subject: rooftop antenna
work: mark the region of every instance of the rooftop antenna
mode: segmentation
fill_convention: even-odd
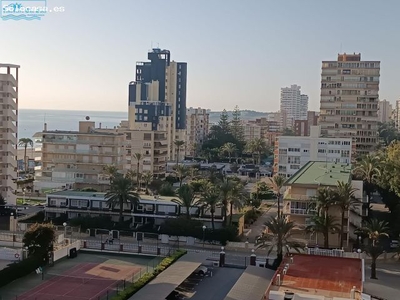
[[[342,53],[342,43],[340,43],[340,53]]]

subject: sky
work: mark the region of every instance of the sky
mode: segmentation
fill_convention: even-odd
[[[294,84],[300,85],[303,93],[309,95],[309,110],[319,110],[320,77],[322,60],[336,60],[338,52],[361,52],[363,60],[381,60],[380,98],[395,102],[400,96],[398,69],[400,71],[400,20],[398,16],[400,0],[338,0],[334,1],[314,0],[201,0],[121,0],[117,1],[101,0],[47,0],[48,9],[63,7],[63,12],[50,12],[40,20],[28,21],[0,20],[0,63],[11,63],[20,65],[19,108],[86,110],[113,111],[126,111],[128,103],[128,83],[134,79],[136,61],[147,61],[147,52],[153,47],[171,50],[172,60],[188,62],[187,106],[208,108],[214,110],[239,108],[261,111],[275,111],[279,109],[280,88]]]

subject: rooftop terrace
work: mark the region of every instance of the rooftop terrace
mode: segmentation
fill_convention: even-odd
[[[315,185],[332,186],[336,186],[338,181],[348,182],[351,178],[351,164],[347,164],[326,162],[320,162],[310,161],[305,165],[298,171],[287,181],[285,185]]]

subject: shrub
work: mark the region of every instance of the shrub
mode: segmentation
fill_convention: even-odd
[[[17,263],[13,263],[8,266],[2,270],[0,272],[0,287],[4,286],[19,278],[27,275],[33,272],[39,267],[43,265],[43,262],[41,258],[35,257],[33,256]]]
[[[70,226],[80,226],[82,231],[84,231],[91,228],[114,229],[114,224],[112,221],[110,216],[105,216],[93,217],[87,216],[84,216],[80,217],[74,218],[69,221]]]
[[[244,220],[245,224],[251,224],[256,221],[261,214],[261,212],[259,210],[251,209],[247,211],[246,212],[244,216]]]
[[[172,185],[173,184],[167,183],[163,183],[159,191],[159,195],[164,196],[175,196],[175,191]]]
[[[117,295],[112,298],[112,300],[126,300],[128,299],[162,272],[187,252],[185,251],[179,250],[169,257],[163,259],[154,270],[150,273],[146,273],[137,281],[133,283],[128,286],[121,292]]]

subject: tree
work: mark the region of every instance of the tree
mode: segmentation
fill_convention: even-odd
[[[140,162],[142,159],[143,158],[141,153],[135,153],[134,152],[133,157],[137,162],[136,171],[136,175],[138,187],[138,191],[139,190],[141,186],[140,183],[141,176],[140,169]]]
[[[229,119],[227,111],[224,109],[221,113],[219,123],[218,121],[218,126],[221,128],[222,132],[226,134],[226,133],[230,133],[230,130]]]
[[[28,146],[33,147],[33,141],[29,138],[20,138],[18,144],[18,146],[24,147],[24,157],[25,173],[29,172],[28,171],[27,153],[27,148]]]
[[[179,185],[181,188],[184,179],[188,176],[190,172],[188,167],[184,165],[177,165],[175,170],[174,172],[177,177],[178,179],[179,177]]]
[[[286,128],[282,131],[281,136],[295,136],[295,132],[291,129],[290,128]]]
[[[167,183],[162,184],[160,188],[159,193],[162,196],[175,196],[175,191],[173,187],[170,183],[166,182]]]
[[[368,201],[368,207],[370,206],[371,196],[373,192],[378,181],[378,179],[381,174],[379,167],[380,161],[380,157],[372,154],[368,154],[362,158],[362,160],[357,163],[353,173],[358,177],[364,182],[364,189],[367,195]]]
[[[183,184],[178,190],[178,199],[173,199],[172,202],[176,203],[186,209],[186,218],[190,220],[190,208],[197,204],[195,200],[196,196],[189,184]]]
[[[231,196],[231,192],[233,188],[233,182],[231,181],[227,178],[225,178],[218,187],[219,187],[220,191],[220,197],[222,205],[223,211],[224,225],[226,225],[227,217],[228,204],[230,200]]]
[[[260,166],[261,163],[261,157],[267,153],[268,149],[267,145],[265,140],[260,138],[256,138],[248,143],[247,146],[248,151],[253,154],[257,154],[258,161],[257,161]]]
[[[286,179],[284,176],[280,175],[276,175],[269,179],[272,185],[273,190],[275,193],[277,197],[278,213],[278,217],[282,216],[281,215],[281,209],[280,204],[281,192],[284,185],[286,181]]]
[[[211,216],[212,230],[214,231],[215,227],[214,220],[214,216],[216,209],[220,204],[220,192],[219,188],[214,185],[210,184],[208,184],[203,190],[201,194],[201,202],[206,210],[210,211]]]
[[[318,189],[316,196],[314,196],[309,204],[309,208],[307,208],[311,211],[315,211],[318,215],[322,215],[327,216],[329,213],[329,208],[333,205],[334,205],[337,200],[337,193],[332,189],[328,187],[326,187]]]
[[[232,154],[235,154],[237,150],[237,148],[235,144],[228,142],[229,143],[225,143],[221,148],[221,152],[224,153],[228,153],[229,163],[231,163],[231,161]]]
[[[353,188],[350,182],[344,183],[346,182],[338,182],[337,184],[336,199],[335,205],[338,205],[341,211],[340,237],[340,248],[344,247],[343,246],[343,240],[345,220],[345,213],[348,212],[350,208],[353,208],[360,202],[355,198],[354,194],[357,189]]]
[[[306,232],[310,233],[316,233],[316,234],[320,233],[323,235],[324,239],[324,248],[329,248],[329,234],[339,232],[340,228],[340,224],[338,223],[336,218],[330,215],[326,214],[319,214],[315,215],[311,218],[313,223],[313,224],[310,225],[306,227]]]
[[[149,194],[148,187],[150,183],[153,179],[153,174],[151,172],[147,171],[142,174],[142,181],[145,185],[146,194]]]
[[[140,197],[134,190],[134,186],[131,180],[125,176],[119,175],[121,176],[116,176],[111,184],[110,191],[106,193],[105,197],[107,200],[107,204],[110,208],[114,209],[115,205],[119,207],[119,221],[121,224],[124,220],[123,215],[124,208],[124,204],[138,205]]]
[[[230,130],[234,138],[238,141],[244,141],[244,130],[241,119],[241,112],[238,106],[236,105],[232,114],[232,119],[231,123]]]
[[[246,199],[247,198],[245,194],[245,190],[243,184],[239,181],[232,180],[233,184],[231,191],[230,200],[229,202],[230,206],[230,219],[229,224],[232,225],[233,208],[238,209],[244,208],[243,207],[245,198]]]
[[[190,167],[188,171],[188,175],[191,181],[192,181],[198,178],[199,175],[198,168],[193,166],[191,167]]]
[[[110,181],[111,184],[112,182],[113,178],[118,175],[118,168],[114,165],[105,165],[103,169],[104,173],[109,177]]]
[[[268,228],[268,231],[263,233],[256,241],[256,248],[264,248],[268,249],[268,256],[275,248],[277,252],[277,261],[274,265],[279,266],[283,258],[284,251],[290,254],[290,249],[293,249],[298,252],[306,246],[302,243],[292,239],[292,231],[295,227],[294,223],[282,217],[268,219],[270,220],[263,224]]]
[[[29,227],[29,228],[24,235],[23,240],[24,247],[28,247],[28,255],[36,257],[45,259],[47,261],[48,257],[48,253],[53,250],[53,245],[55,241],[56,237],[56,233],[53,225],[48,223],[44,224],[36,223]]]
[[[379,136],[383,142],[385,146],[389,146],[392,142],[400,139],[400,135],[398,131],[395,126],[395,124],[393,120],[389,121],[391,122],[383,123],[378,123],[378,130]]]
[[[367,254],[372,258],[371,267],[371,274],[370,279],[377,279],[376,272],[376,262],[378,257],[383,253],[383,249],[379,243],[380,237],[384,236],[388,236],[389,227],[388,229],[388,223],[384,221],[380,221],[376,219],[372,219],[366,223],[364,227],[360,229],[365,232],[368,236],[370,242],[366,249]]]
[[[176,140],[175,139],[174,144],[176,148],[176,167],[178,167],[180,154],[180,151],[181,147],[186,143],[182,140]]]

